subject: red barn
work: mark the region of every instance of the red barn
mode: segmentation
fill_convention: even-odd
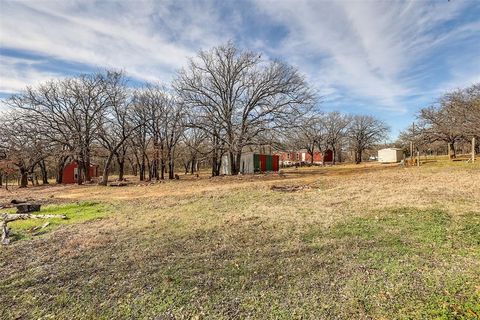
[[[62,183],[71,184],[76,183],[78,182],[79,166],[79,162],[75,160],[70,163],[66,165],[63,171]],[[91,164],[89,168],[89,173],[90,177],[98,177],[98,165]],[[82,177],[82,180],[85,180],[84,177]]]

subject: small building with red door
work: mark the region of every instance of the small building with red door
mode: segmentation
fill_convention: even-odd
[[[75,160],[66,165],[63,171],[62,183],[69,184],[77,183],[79,179],[79,171],[80,173],[79,165],[80,161]],[[92,164],[90,164],[89,171],[89,176],[92,177],[98,177],[99,172],[98,167],[98,165]],[[82,181],[86,180],[83,174]]]

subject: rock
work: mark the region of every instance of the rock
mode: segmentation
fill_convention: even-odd
[[[40,209],[41,205],[39,204],[26,203],[16,204],[17,212],[18,213],[27,213],[40,211]]]

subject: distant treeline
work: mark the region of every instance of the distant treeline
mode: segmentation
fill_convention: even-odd
[[[389,129],[384,122],[370,115],[350,115],[337,112],[323,113],[316,93],[297,69],[281,61],[264,59],[260,53],[240,49],[231,43],[198,53],[183,69],[177,72],[171,84],[147,83],[139,89],[132,89],[123,71],[110,70],[45,82],[37,86],[30,87],[6,100],[8,110],[0,115],[0,169],[5,174],[18,174],[21,186],[27,186],[29,174],[38,172],[45,184],[52,175],[61,184],[63,168],[73,159],[80,164],[79,183],[91,180],[88,169],[93,161],[100,164],[103,172],[99,183],[106,184],[113,170],[122,180],[126,171],[135,174],[142,180],[173,178],[179,165],[186,172],[194,173],[201,165],[210,167],[212,175],[219,175],[223,155],[229,156],[232,175],[240,172],[240,158],[242,151],[268,146],[275,150],[294,150],[305,149],[309,152],[333,150],[335,161],[343,161],[347,155],[358,164],[365,156],[364,152],[387,140]],[[478,86],[453,92],[442,98],[438,106],[422,109],[413,138],[431,142],[441,140],[452,143],[478,134]]]

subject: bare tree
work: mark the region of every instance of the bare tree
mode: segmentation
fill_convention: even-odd
[[[184,133],[182,138],[183,152],[183,161],[185,172],[186,173],[190,172],[192,174],[198,170],[198,164],[199,160],[208,154],[207,137],[205,131],[195,127],[191,128],[187,128]]]
[[[451,118],[444,121],[461,130],[465,137],[480,136],[480,84],[476,84],[463,89],[459,89],[448,92],[440,98],[437,110],[440,109],[447,113]]]
[[[38,128],[42,128],[41,134],[49,139],[62,145],[64,150],[68,150],[81,164],[80,169],[78,183],[82,183],[82,175],[86,180],[90,180],[89,172],[92,143],[95,139],[102,122],[98,120],[105,116],[109,101],[105,84],[109,82],[109,78],[114,77],[116,72],[102,72],[54,81],[47,82],[35,88],[28,88],[24,94],[14,96],[6,103],[15,108],[24,110],[32,120],[37,123]],[[65,162],[62,154],[62,159],[59,163]]]
[[[140,181],[144,181],[146,177],[147,164],[149,163],[148,153],[148,149],[150,144],[151,138],[149,134],[148,122],[149,116],[147,111],[142,104],[138,102],[139,93],[135,93],[134,98],[134,104],[132,112],[132,122],[137,126],[137,130],[132,134],[128,141],[129,146],[133,153],[138,170],[139,176]]]
[[[310,161],[313,165],[315,149],[321,151],[318,147],[319,139],[322,139],[324,131],[322,124],[322,115],[318,113],[310,113],[298,118],[295,125],[287,128],[283,131],[284,141],[282,148],[287,150],[296,151],[300,148],[305,149],[310,156]]]
[[[120,179],[123,178],[124,161],[126,150],[126,140],[131,137],[132,133],[145,123],[133,123],[132,118],[133,107],[124,75],[120,72],[115,72],[108,77],[104,85],[108,103],[108,108],[104,117],[98,119],[100,122],[98,132],[98,139],[105,149],[108,150],[108,156],[105,162],[103,172],[101,184],[106,186],[108,182],[108,177],[112,160],[116,158],[119,163],[120,171]]]
[[[335,164],[336,160],[339,156],[341,154],[341,150],[338,150],[339,146],[341,146],[342,142],[346,136],[347,131],[351,121],[351,117],[336,111],[330,112],[325,115],[322,120],[323,127],[324,127],[326,132],[325,141],[327,145],[333,152],[333,164]]]
[[[33,173],[35,166],[45,159],[51,151],[52,145],[49,140],[39,133],[35,124],[21,114],[12,112],[4,120],[4,126],[0,128],[0,144],[5,154],[5,159],[18,168],[20,179],[20,188],[28,187],[28,176]]]
[[[153,179],[164,179],[165,167],[166,166],[164,154],[165,142],[166,137],[164,135],[162,130],[163,112],[163,107],[165,103],[165,88],[158,85],[147,85],[144,89],[138,92],[136,98],[137,110],[141,110],[147,119],[147,127],[153,147],[153,158],[149,166],[149,180]]]
[[[449,145],[449,149],[454,152],[451,156],[456,157],[455,144],[463,139],[464,133],[462,129],[462,117],[458,117],[458,113],[454,112],[452,105],[444,105],[442,104],[437,106],[432,106],[421,109],[418,117],[419,131],[424,138],[426,140],[431,143],[437,141],[443,141]]]
[[[185,128],[186,112],[185,105],[173,96],[169,95],[166,95],[163,114],[163,121],[162,130],[165,137],[165,147],[168,164],[169,179],[174,179],[175,159],[175,152],[178,142],[183,135]]]
[[[307,85],[304,79],[295,68],[278,61],[264,61],[259,53],[240,50],[231,43],[227,45],[216,47],[208,51],[201,51],[195,59],[191,59],[187,68],[181,70],[173,84],[179,96],[190,109],[197,114],[196,125],[206,131],[212,138],[213,146],[225,144],[230,161],[232,174],[238,173],[240,169],[240,160],[242,151],[245,146],[252,145],[257,137],[264,131],[276,129],[294,116],[298,116],[302,107],[312,105],[315,100],[314,95]],[[216,149],[213,155],[213,166],[218,165]]]
[[[185,129],[185,122],[186,116],[185,105],[180,101],[165,87],[158,85],[147,85],[143,90],[138,92],[136,99],[137,109],[148,117],[147,126],[153,145],[154,153],[151,170],[152,176],[158,179],[164,179],[164,175],[167,164],[168,166],[169,179],[174,179],[175,155],[175,148]],[[160,174],[158,171],[160,165]]]
[[[364,115],[353,115],[347,134],[351,146],[355,154],[355,161],[358,165],[362,160],[363,151],[378,143],[388,135],[389,127],[382,121],[377,119],[372,116]]]

